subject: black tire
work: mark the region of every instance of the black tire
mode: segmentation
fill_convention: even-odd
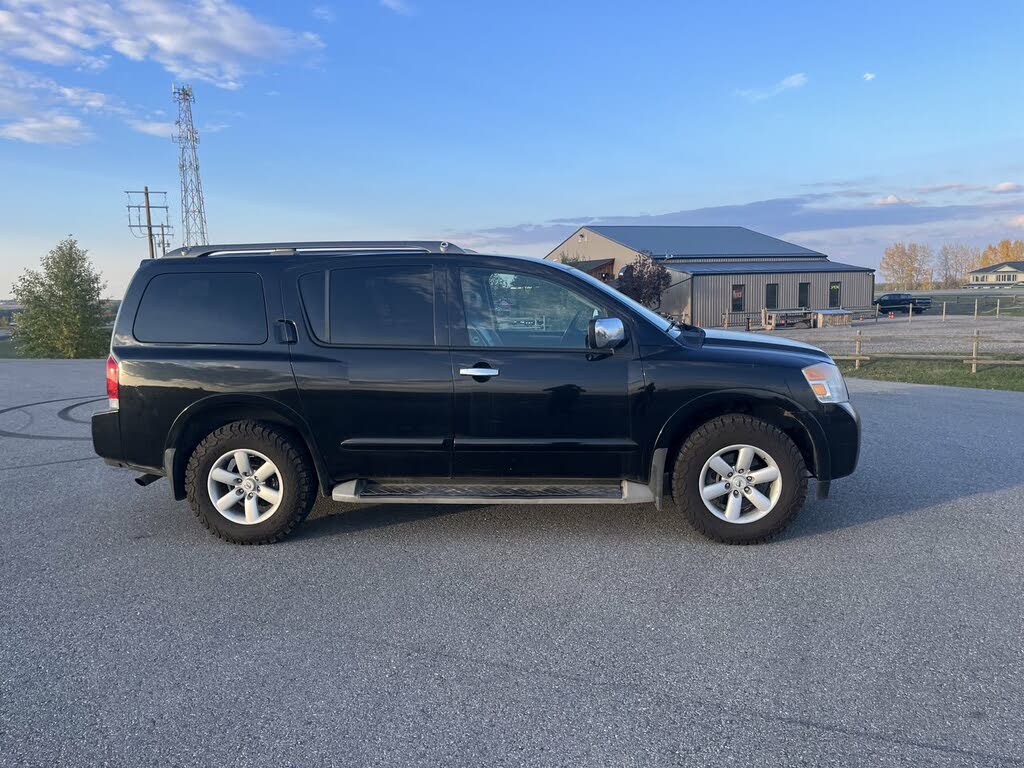
[[[270,424],[253,421],[238,421],[218,428],[203,439],[190,456],[185,473],[185,485],[190,506],[203,525],[218,537],[235,544],[270,544],[285,538],[308,514],[315,500],[316,480],[304,447],[290,433]],[[222,515],[214,505],[207,487],[209,474],[215,462],[226,453],[235,449],[257,451],[270,459],[280,472],[284,492],[277,509],[264,520],[253,524],[236,523]]]
[[[752,544],[764,542],[782,531],[797,515],[805,504],[807,485],[807,469],[799,449],[783,431],[768,422],[742,414],[728,414],[710,420],[693,431],[680,448],[676,457],[672,477],[673,500],[677,509],[685,516],[696,531],[711,539],[727,544]],[[768,453],[779,467],[782,480],[782,489],[775,506],[761,519],[742,524],[722,520],[709,511],[701,497],[701,473],[705,463],[719,450],[737,444],[751,445]]]

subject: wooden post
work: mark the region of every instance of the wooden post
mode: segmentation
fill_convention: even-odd
[[[1000,310],[1001,298],[997,298],[996,313],[996,318],[998,319],[1000,315]]]
[[[875,323],[879,322],[878,321],[880,309],[878,304],[875,304]]]
[[[910,305],[909,303],[908,314],[908,323],[912,322],[914,307],[912,300],[911,301]]]
[[[724,328],[728,328],[728,313],[723,313],[723,326]]]
[[[975,305],[974,318],[976,322],[978,318],[978,298],[976,298],[975,301]]]
[[[855,351],[856,358],[855,363],[855,370],[860,368],[861,360],[860,360],[862,348],[862,331],[858,329],[856,334]]]
[[[946,318],[947,310],[947,303],[945,300],[943,303],[942,322],[945,322]]]
[[[974,335],[972,350],[972,374],[977,374],[977,360],[979,352],[979,330],[976,328]]]

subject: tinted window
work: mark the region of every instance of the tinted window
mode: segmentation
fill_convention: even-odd
[[[212,344],[260,344],[267,340],[267,320],[261,278],[255,273],[174,273],[155,276],[147,285],[135,318],[133,332],[138,341],[149,342]]]
[[[766,309],[778,309],[778,293],[779,283],[769,283],[766,285],[765,304]]]
[[[806,282],[800,282],[798,288],[798,307],[805,308],[809,307],[809,295],[810,283]]]
[[[526,273],[517,273],[481,268],[461,269],[461,290],[470,345],[476,347],[506,347],[564,349],[585,349],[590,319],[607,316],[604,310],[588,299],[558,283]]]
[[[732,287],[732,291],[731,312],[743,312],[745,304],[745,285],[741,284],[734,284]]]
[[[385,266],[334,270],[328,273],[329,317],[329,342],[339,344],[398,345],[434,345],[434,310],[433,271],[431,265],[421,266]]]

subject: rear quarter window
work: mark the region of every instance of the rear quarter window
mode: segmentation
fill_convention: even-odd
[[[140,301],[133,327],[133,334],[140,342],[195,344],[263,344],[268,337],[266,312],[262,281],[257,273],[170,273],[156,276],[150,280]]]

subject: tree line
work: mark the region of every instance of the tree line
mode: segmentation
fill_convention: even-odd
[[[1024,240],[1013,240],[1005,239],[995,244],[990,244],[983,248],[960,243],[948,243],[941,246],[937,253],[928,245],[910,242],[895,242],[886,248],[879,269],[883,282],[895,290],[923,290],[961,287],[969,281],[969,273],[979,268],[1009,261],[1024,261]]]

